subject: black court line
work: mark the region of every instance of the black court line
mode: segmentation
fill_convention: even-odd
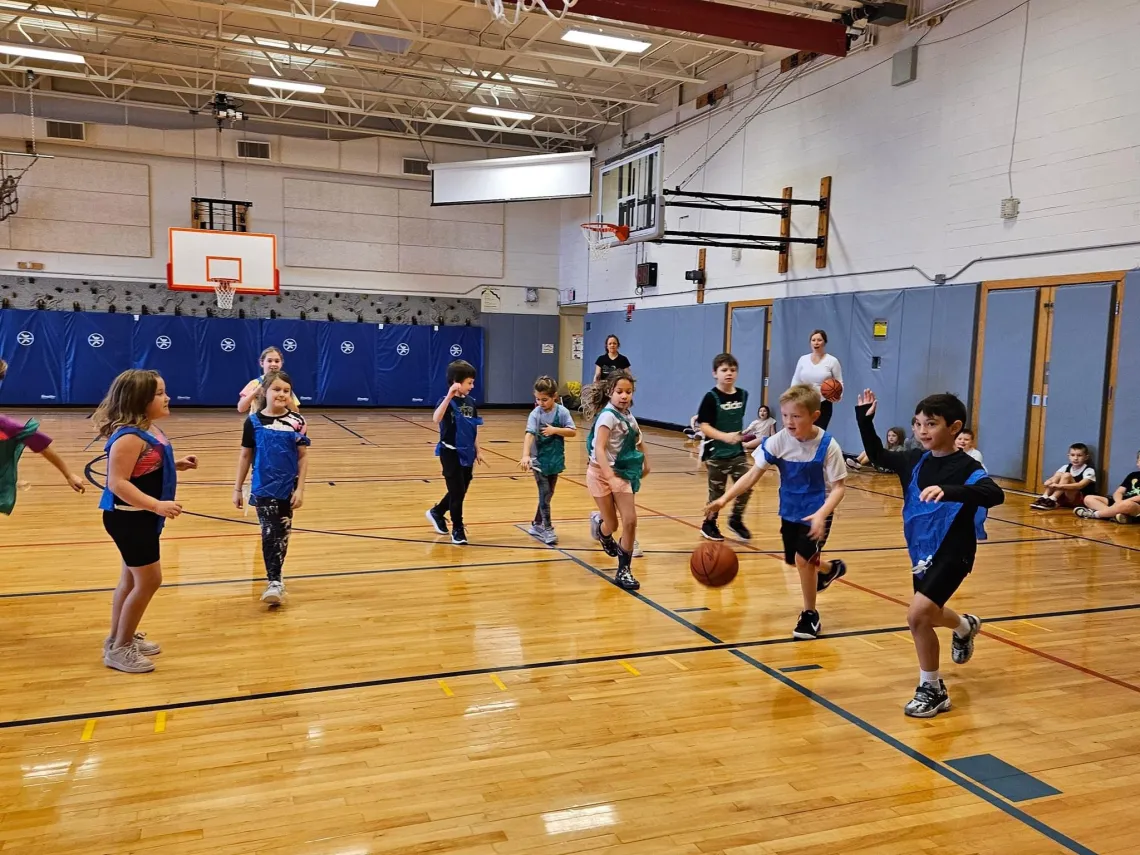
[[[375,447],[375,445],[372,441],[343,424],[333,419],[329,416],[325,414],[321,414],[324,419],[362,440],[367,444]]]
[[[482,562],[459,565],[447,564],[348,571],[337,571],[325,573],[288,574],[288,580],[335,578],[429,571],[462,570],[474,568],[498,567],[567,562],[566,558],[534,558],[523,560]],[[30,597],[39,597],[113,592],[115,587],[0,593],[0,600]],[[265,579],[250,577],[235,578],[187,581],[183,582],[163,582],[162,588],[200,587],[239,584],[257,584]]]
[[[958,772],[915,749],[774,668],[763,663],[739,649],[742,645],[727,647],[730,654],[858,728],[879,741],[921,764],[933,772],[973,794],[1010,816],[1078,855],[1097,855],[1094,851],[1007,802]],[[629,591],[630,595],[667,617],[716,645],[724,644],[716,636],[637,591]],[[575,557],[569,556],[582,568],[617,587],[616,581],[596,568]]]
[[[647,659],[719,651],[730,651],[804,643],[790,637],[773,638],[732,642],[717,641],[713,643],[572,658],[464,669],[295,688],[257,693],[190,700],[125,708],[118,708],[24,719],[0,721],[0,730],[14,728],[182,709],[200,708],[252,701],[293,697],[395,685],[402,685],[503,672],[522,672],[568,666],[611,662],[626,659]],[[1007,622],[1054,617],[1140,609],[1140,602],[1125,605],[987,618],[986,623]],[[837,640],[907,632],[908,626],[900,625],[839,632],[820,636],[820,640]],[[715,637],[640,594],[629,592],[634,596],[706,638]],[[566,558],[616,586],[612,579],[604,573],[571,556]]]

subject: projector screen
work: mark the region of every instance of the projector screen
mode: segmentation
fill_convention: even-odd
[[[582,197],[591,195],[593,151],[490,159],[429,165],[432,176],[432,206]]]

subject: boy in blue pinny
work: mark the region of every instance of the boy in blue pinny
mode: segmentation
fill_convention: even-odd
[[[821,627],[820,615],[816,609],[816,596],[847,572],[842,560],[831,560],[826,570],[822,566],[822,551],[830,532],[834,512],[844,496],[847,470],[839,444],[825,431],[814,424],[820,414],[821,399],[819,391],[806,383],[790,387],[779,399],[784,429],[765,439],[753,454],[755,465],[721,497],[706,506],[706,514],[714,514],[739,495],[751,490],[767,469],[774,466],[780,472],[779,511],[786,564],[796,566],[804,604],[792,636],[799,640],[817,639]]]
[[[979,462],[955,445],[961,431],[967,416],[964,404],[951,393],[931,395],[919,402],[915,411],[915,435],[923,447],[915,450],[885,451],[875,431],[873,419],[877,403],[874,393],[867,389],[858,397],[857,418],[866,454],[873,465],[898,473],[904,493],[903,526],[912,568],[914,596],[907,615],[920,666],[919,684],[913,698],[903,709],[908,717],[930,718],[952,707],[939,670],[940,647],[935,627],[952,628],[952,661],[962,665],[970,660],[982,621],[972,614],[959,615],[945,605],[973,568],[978,540],[986,537],[983,526],[987,509],[1002,504],[1005,495]]]
[[[451,515],[451,542],[456,545],[467,545],[463,514],[463,502],[473,476],[474,463],[487,464],[478,445],[477,434],[478,428],[483,422],[470,395],[474,387],[476,372],[474,366],[463,360],[457,360],[449,364],[447,371],[448,391],[433,413],[433,421],[439,426],[440,440],[436,447],[436,454],[440,459],[447,492],[440,502],[426,512],[426,517],[438,534],[449,534],[445,515]]]

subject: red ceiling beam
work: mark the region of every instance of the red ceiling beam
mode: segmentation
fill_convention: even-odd
[[[842,24],[701,0],[577,0],[571,9],[572,15],[595,17],[677,31],[712,36],[756,44],[763,44],[836,56],[845,56],[847,52],[846,26]]]

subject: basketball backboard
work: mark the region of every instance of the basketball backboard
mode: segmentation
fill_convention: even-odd
[[[213,280],[231,280],[236,293],[263,294],[276,294],[279,290],[279,279],[276,261],[276,235],[180,228],[170,228],[169,235],[168,285],[172,290],[213,291],[215,287]]]
[[[664,142],[656,142],[610,160],[601,167],[597,214],[597,222],[628,226],[630,230],[628,242],[650,241],[660,238],[664,229],[663,202],[661,191],[663,153]],[[612,243],[618,242],[611,236],[602,240]]]

